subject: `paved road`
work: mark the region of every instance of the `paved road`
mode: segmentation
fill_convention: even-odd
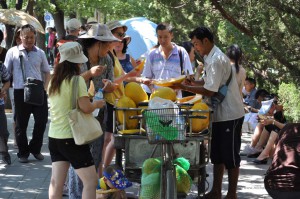
[[[51,162],[47,145],[47,132],[45,132],[44,143],[42,150],[42,154],[46,157],[43,161],[38,161],[32,156],[29,157],[29,164],[22,164],[18,162],[16,154],[18,152],[13,147],[12,114],[7,112],[9,130],[11,133],[9,141],[9,151],[12,157],[12,165],[9,166],[5,165],[0,159],[0,199],[48,199],[48,189],[51,173]],[[264,174],[269,165],[254,165],[251,163],[251,159],[243,158],[241,165],[240,176],[238,184],[238,198],[243,199],[257,199],[270,198],[264,188],[263,183]],[[227,180],[227,176],[225,173],[223,183],[223,188],[222,192],[224,197],[226,194],[228,185]],[[210,190],[212,183],[212,166],[208,164],[207,170],[210,175],[208,179]],[[28,129],[28,134],[30,138],[33,126],[33,118],[31,117]],[[246,142],[249,142],[250,138],[250,134],[244,134],[242,148],[244,147]],[[138,184],[134,184],[133,188],[127,191],[137,194],[139,186]],[[188,198],[195,198],[196,194],[193,187],[193,189],[189,194]]]

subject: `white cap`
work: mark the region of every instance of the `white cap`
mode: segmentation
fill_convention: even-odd
[[[71,18],[73,19],[70,19],[67,23],[66,27],[67,29],[72,31],[73,30],[79,30],[80,26],[81,26],[81,22],[77,19],[75,18]]]
[[[60,57],[60,62],[58,63],[61,63],[66,60],[73,63],[84,63],[88,61],[88,59],[83,53],[82,46],[77,42],[67,42],[65,43],[59,47]]]

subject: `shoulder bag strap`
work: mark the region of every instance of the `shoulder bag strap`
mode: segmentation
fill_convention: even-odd
[[[232,78],[232,69],[231,67],[231,72],[229,77],[226,83],[226,86],[228,86]]]
[[[181,75],[185,74],[184,73],[183,66],[183,64],[182,52],[179,46],[178,49],[180,61]]]
[[[20,66],[21,68],[23,79],[25,84],[26,80],[25,69],[24,65],[23,54],[22,56],[21,51],[19,51]]]
[[[78,82],[79,78],[77,75],[73,77],[72,84],[72,94],[71,98],[72,104],[72,109],[78,108],[78,105],[77,100],[78,96],[79,80]]]

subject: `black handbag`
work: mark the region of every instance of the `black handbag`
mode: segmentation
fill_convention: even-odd
[[[32,105],[41,106],[44,104],[44,94],[45,94],[43,81],[39,80],[35,78],[29,77],[26,78],[25,74],[23,57],[20,53],[19,59],[20,57],[20,63],[23,77],[24,81],[24,102]]]

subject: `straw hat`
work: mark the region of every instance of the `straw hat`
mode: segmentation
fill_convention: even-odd
[[[111,41],[109,42],[116,41],[122,41],[115,37],[114,36],[108,28],[107,25],[103,24],[94,24],[88,31],[86,34],[79,36],[79,38],[86,39],[93,38],[100,41]]]
[[[84,63],[88,61],[88,59],[83,53],[83,51],[81,45],[77,42],[67,42],[65,43],[59,47],[60,57],[60,62],[58,63],[62,63],[64,61],[68,61],[74,63]]]
[[[117,20],[115,21],[111,21],[106,23],[108,27],[111,31],[117,28],[122,27],[124,28],[124,32],[126,32],[128,28],[127,27],[127,26],[122,24],[118,21]]]

